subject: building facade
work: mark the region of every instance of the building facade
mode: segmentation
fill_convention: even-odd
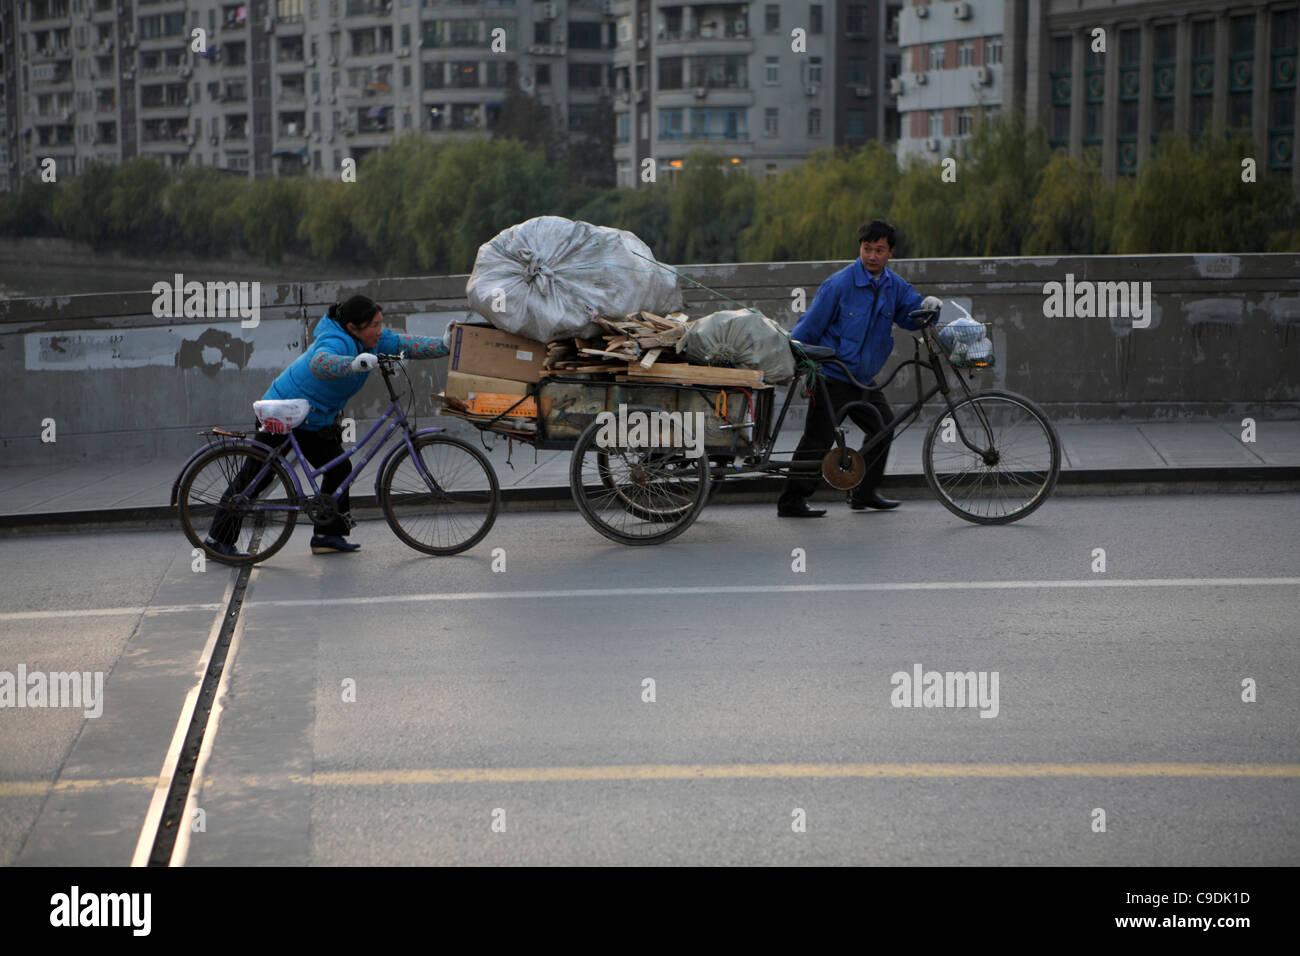
[[[422,131],[434,137],[466,136],[493,129],[509,85],[516,84],[559,108],[561,121],[576,129],[594,111],[601,97],[610,97],[614,22],[609,0],[451,2],[445,0],[164,0],[0,0],[0,72],[5,108],[0,139],[0,186],[10,188],[52,158],[60,176],[76,173],[93,161],[119,163],[137,156],[153,156],[169,168],[202,164],[252,176],[336,173],[344,156],[358,158],[405,132]]]
[[[684,2],[680,0],[618,0],[613,5],[617,28],[615,53],[616,168],[618,185],[630,187],[675,176],[692,150],[706,148],[722,154],[732,165],[760,174],[775,173],[801,163],[813,150],[838,145],[856,146],[889,134],[898,125],[888,85],[889,54],[896,46],[888,29],[890,10],[900,5],[874,2]]]
[[[1296,95],[1297,30],[1300,6],[1295,0],[990,0],[908,0],[898,20],[902,72],[895,82],[902,130],[897,148],[900,159],[911,156],[948,156],[981,115],[995,115],[1003,108],[1017,109],[1046,129],[1052,146],[1077,156],[1096,155],[1106,177],[1135,174],[1163,134],[1185,133],[1194,137],[1237,129],[1251,136],[1259,147],[1258,167],[1289,175],[1300,188],[1300,168],[1293,159],[1299,104]]]

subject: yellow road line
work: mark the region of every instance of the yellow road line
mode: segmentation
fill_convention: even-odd
[[[998,764],[940,763],[902,763],[898,764],[759,764],[575,766],[503,768],[466,768],[328,772],[311,775],[277,774],[231,778],[205,778],[204,787],[219,782],[259,787],[307,784],[316,787],[363,787],[443,784],[661,780],[858,778],[863,779],[1036,779],[1098,777],[1119,778],[1300,778],[1300,764],[1131,763],[1022,763]],[[115,786],[154,787],[160,780],[154,776],[107,779],[62,780],[55,784],[42,781],[0,781],[0,797],[40,795],[49,792],[85,791]]]

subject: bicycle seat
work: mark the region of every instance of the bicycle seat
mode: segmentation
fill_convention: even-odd
[[[257,420],[264,430],[273,434],[286,434],[303,422],[311,411],[311,404],[306,399],[293,399],[285,400],[274,399],[254,401],[253,407]]]
[[[815,361],[822,361],[836,357],[836,350],[830,347],[813,345],[802,343],[792,339],[792,350],[796,349],[801,351],[809,358]]]

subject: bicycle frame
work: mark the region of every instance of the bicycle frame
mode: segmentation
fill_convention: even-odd
[[[864,459],[887,439],[892,440],[897,423],[920,411],[936,394],[942,394],[950,414],[955,409],[950,394],[952,390],[944,373],[941,353],[935,351],[928,324],[922,331],[928,354],[927,360],[920,359],[918,344],[913,358],[903,361],[877,389],[884,390],[902,370],[911,365],[930,370],[937,380],[924,395],[920,395],[920,382],[918,378],[918,399],[912,403],[886,427],[878,411],[866,401],[852,401],[835,410],[823,377],[819,377],[817,384],[817,398],[819,405],[838,417],[833,423],[836,431],[835,445],[843,454],[846,450],[845,431],[840,425],[853,409],[864,409],[872,416],[877,427],[875,433],[860,451]],[[764,437],[763,454],[751,470],[800,477],[813,477],[822,475],[821,462],[809,461],[771,462],[771,455],[788,453],[774,451],[776,440],[792,399],[805,376],[801,370],[790,384],[779,416]],[[953,418],[963,443],[974,453],[984,455],[986,450],[977,447],[966,437],[959,420]],[[822,364],[833,364],[851,374],[843,362],[837,358],[823,360]],[[992,438],[987,421],[983,424],[990,443]],[[727,468],[717,468],[718,473],[727,474]],[[971,394],[959,376],[964,392]]]
[[[337,502],[399,427],[403,430],[403,441],[423,480],[432,488],[437,486],[416,451],[412,439],[419,436],[443,432],[444,428],[436,427],[413,432],[392,385],[387,368],[381,367],[391,402],[383,415],[356,445],[323,465],[313,469],[303,454],[293,431],[289,432],[288,440],[274,448],[254,439],[244,438],[232,443],[250,445],[267,453],[266,463],[247,484],[247,488],[257,488],[269,475],[276,459],[284,461],[298,501],[281,506],[265,505],[264,510],[300,511],[300,500],[306,497],[296,469],[288,462],[287,454],[290,449],[294,452],[310,487],[312,497],[322,494],[316,479],[341,462],[349,460],[364,448],[382,427],[388,425],[382,437],[364,453],[360,461],[330,496]],[[403,446],[395,445],[387,454],[376,471],[375,482],[375,498],[379,497],[381,479],[389,460]],[[208,449],[199,449],[182,470],[173,487],[172,504],[176,503],[180,481],[192,462]],[[236,503],[246,496],[242,490],[235,498]]]

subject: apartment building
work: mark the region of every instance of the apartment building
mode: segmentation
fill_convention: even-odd
[[[840,145],[855,146],[896,133],[897,119],[889,89],[890,69],[897,70],[896,43],[889,27],[900,5],[877,2],[740,2],[665,0],[615,0],[612,9],[617,21],[617,43],[614,53],[617,182],[624,187],[640,186],[654,169],[655,180],[672,179],[683,167],[690,150],[706,148],[722,154],[732,165],[762,174],[775,173],[802,162],[814,149]]]
[[[978,117],[1014,107],[1047,129],[1051,144],[1078,156],[1094,150],[1107,177],[1135,174],[1163,134],[1183,133],[1194,136],[1234,129],[1248,133],[1259,146],[1259,167],[1290,175],[1300,188],[1300,168],[1293,157],[1300,107],[1296,94],[1297,37],[1300,7],[1296,0],[1131,0],[909,0],[897,19],[902,70],[895,82],[901,126],[897,155],[946,156],[967,136]]]
[[[975,0],[971,2],[911,2],[897,14],[901,70],[891,81],[891,91],[896,94],[901,127],[896,149],[900,162],[911,155],[932,159],[950,154],[955,142],[969,135],[978,116],[996,116],[1004,98],[1003,44],[1005,0]]]
[[[51,158],[63,177],[95,161],[118,163],[136,156],[153,156],[171,169],[194,163],[248,175],[335,175],[344,157],[359,158],[410,130],[442,138],[492,131],[509,85],[516,84],[559,108],[562,119],[576,130],[612,92],[614,25],[609,0],[478,0],[250,0],[0,0],[0,72],[5,108],[0,136],[0,185],[9,188]]]

